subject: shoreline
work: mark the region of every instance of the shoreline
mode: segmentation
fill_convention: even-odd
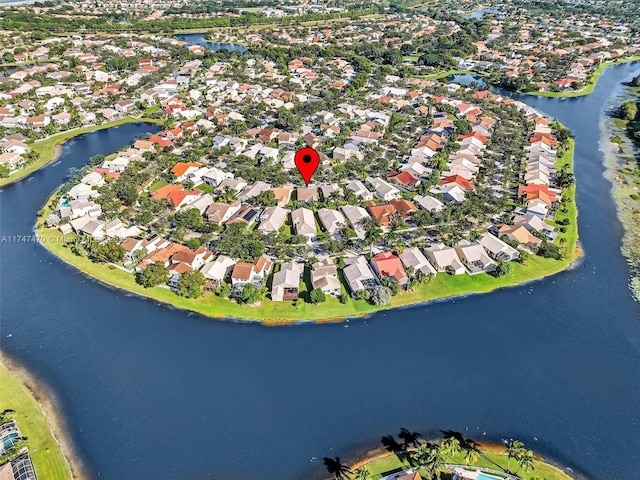
[[[600,122],[601,134],[599,149],[603,153],[605,170],[602,175],[611,183],[610,194],[615,206],[617,219],[620,223],[623,231],[620,247],[621,252],[629,267],[629,286],[633,298],[640,303],[640,297],[631,285],[635,278],[637,283],[640,278],[638,266],[633,263],[627,245],[634,241],[634,236],[640,236],[640,232],[634,230],[635,223],[633,216],[634,206],[630,195],[638,194],[638,190],[628,184],[627,178],[638,179],[632,175],[621,171],[625,168],[624,163],[624,157],[636,155],[640,151],[635,143],[628,137],[627,132],[615,126],[613,117],[603,115]],[[611,139],[615,136],[620,138],[621,144],[614,143]],[[624,93],[628,93],[628,87],[625,87]]]
[[[304,323],[326,323],[347,322],[352,318],[365,318],[375,313],[397,308],[413,307],[439,301],[448,301],[474,294],[490,293],[498,289],[521,286],[575,267],[577,261],[583,254],[577,229],[578,210],[575,201],[575,185],[563,193],[571,201],[568,205],[569,211],[566,215],[571,223],[565,236],[557,236],[567,240],[567,258],[560,260],[546,259],[533,254],[523,265],[512,261],[512,273],[503,277],[493,277],[486,274],[471,276],[464,274],[455,276],[439,273],[431,282],[419,286],[411,292],[402,292],[391,298],[390,304],[376,306],[362,300],[349,299],[346,304],[340,304],[334,297],[319,305],[305,304],[295,307],[288,302],[274,302],[265,298],[258,307],[239,304],[206,291],[202,297],[193,299],[179,296],[169,289],[161,287],[145,288],[135,282],[134,275],[113,265],[95,263],[87,258],[77,256],[64,244],[76,235],[63,235],[55,228],[45,228],[40,214],[34,227],[38,242],[52,254],[94,280],[112,288],[120,289],[127,293],[150,299],[177,309],[194,312],[219,320],[249,323],[259,323],[265,326],[285,326]],[[576,142],[571,138],[566,152],[557,161],[558,165],[567,164],[572,172]],[[55,192],[45,201],[45,210],[49,204]]]
[[[86,480],[90,478],[85,471],[80,457],[77,453],[64,417],[59,410],[59,401],[48,386],[43,381],[39,380],[25,368],[4,352],[0,352],[0,368],[4,368],[14,379],[24,387],[37,406],[43,417],[51,435],[63,458],[70,478],[76,480]],[[34,462],[37,471],[39,466]]]
[[[25,178],[48,165],[57,161],[61,156],[63,152],[63,145],[70,140],[80,135],[109,128],[115,127],[129,123],[150,123],[159,124],[163,121],[157,119],[142,117],[126,117],[121,119],[99,125],[90,126],[64,131],[39,140],[30,144],[30,150],[40,153],[40,159],[27,167],[19,169],[8,177],[0,179],[0,188],[10,185]]]
[[[546,278],[579,267],[584,254],[579,242],[575,246],[573,258],[563,261],[563,265],[556,270],[515,283],[495,286],[486,290],[478,291],[472,291],[402,303],[377,306],[371,306],[371,311],[328,317],[305,318],[301,317],[283,318],[269,317],[263,318],[250,316],[251,309],[260,309],[260,306],[252,307],[236,304],[227,299],[223,299],[209,294],[222,302],[226,302],[246,310],[249,314],[244,316],[224,315],[214,315],[202,310],[178,305],[171,301],[150,294],[156,289],[145,289],[141,286],[139,291],[130,290],[124,286],[109,281],[88,271],[76,262],[59,255],[48,246],[47,242],[43,242],[39,234],[39,229],[35,229],[38,236],[38,243],[52,254],[57,259],[70,266],[86,277],[111,289],[157,302],[180,311],[197,313],[209,318],[236,323],[259,323],[264,326],[274,327],[301,324],[326,324],[347,322],[351,319],[362,319],[367,318],[376,313],[396,309],[409,308],[430,305],[428,304],[450,301],[470,296],[490,293],[504,289],[520,287],[537,282]],[[182,299],[169,289],[161,288],[178,299]],[[103,269],[109,269],[109,265],[94,264]],[[132,274],[118,269],[117,271],[133,278]],[[79,257],[78,259],[93,263],[89,260]],[[289,311],[296,312],[292,306]],[[284,304],[288,302],[278,302]]]
[[[362,455],[355,458],[357,460],[345,462],[353,472],[357,472],[361,468],[375,465],[377,462],[392,461],[395,456],[400,466],[403,462],[399,456],[412,452],[414,448],[397,452],[392,452],[379,445],[374,447],[361,449]],[[582,474],[576,472],[570,467],[564,465],[556,460],[547,458],[540,454],[534,451],[535,461],[545,466],[545,469],[554,470],[557,477],[567,480],[587,480]],[[481,453],[495,457],[500,456],[506,457],[505,446],[501,444],[492,442],[483,442],[480,446]],[[432,442],[438,439],[431,437],[423,439],[428,442]],[[372,478],[376,478],[380,473],[375,473]],[[476,466],[476,468],[486,468],[488,467]],[[529,473],[535,474],[535,470]],[[497,467],[489,467],[495,469]]]

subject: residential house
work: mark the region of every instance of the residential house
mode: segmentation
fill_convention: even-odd
[[[409,279],[406,273],[399,257],[389,252],[381,252],[373,257],[371,260],[371,266],[380,279],[391,277],[395,278],[400,284],[404,285],[408,283]]]
[[[296,235],[302,235],[311,239],[316,238],[317,232],[314,215],[311,210],[304,208],[298,208],[291,213],[293,229]]]
[[[363,239],[365,234],[363,223],[366,219],[370,217],[369,213],[363,207],[350,205],[341,206],[340,209],[344,215],[350,222],[359,239]]]
[[[357,198],[359,198],[365,201],[373,200],[373,193],[367,189],[365,185],[359,180],[353,180],[346,185],[345,188],[353,192]]]
[[[381,178],[373,177],[368,177],[366,180],[367,183],[373,187],[375,196],[385,201],[389,201],[395,198],[400,198],[401,196],[400,190],[395,187]]]
[[[234,291],[239,292],[248,283],[252,283],[258,288],[262,286],[273,265],[266,257],[262,256],[254,259],[253,263],[239,262],[234,266],[231,276],[232,284]]]
[[[318,217],[320,222],[323,227],[329,234],[334,235],[338,233],[342,227],[346,224],[346,220],[343,214],[338,210],[329,209],[325,208],[318,209]]]
[[[314,289],[321,289],[325,295],[329,295],[337,297],[341,294],[341,285],[338,276],[338,271],[336,266],[332,260],[328,256],[321,259],[317,262],[313,264],[310,272],[312,285]]]
[[[469,275],[492,271],[495,267],[495,263],[489,256],[481,244],[469,242],[468,240],[463,239],[456,245],[455,249],[463,263],[467,267]]]
[[[528,248],[534,249],[543,241],[534,235],[522,225],[504,225],[497,231],[500,237],[506,236],[509,240],[516,241],[520,244]]]
[[[484,248],[496,261],[503,262],[514,260],[518,258],[519,254],[518,250],[514,248],[490,233],[486,233],[481,237],[480,243]]]
[[[212,287],[216,287],[226,280],[225,279],[229,277],[234,267],[237,262],[231,258],[225,255],[221,255],[213,261],[205,264],[200,271],[204,275],[206,279],[212,281]]]
[[[260,224],[257,229],[261,234],[277,233],[284,224],[290,211],[279,206],[275,206],[273,207],[266,207],[260,217]]]
[[[415,273],[416,272],[420,271],[426,275],[435,275],[437,272],[435,268],[429,262],[424,254],[416,247],[408,247],[410,248],[405,248],[399,256],[406,269],[407,268],[412,267]]]
[[[281,265],[280,270],[273,275],[271,297],[273,301],[294,301],[298,299],[299,291],[299,286],[304,270],[304,264],[302,263],[292,261]]]
[[[342,270],[349,289],[354,297],[359,290],[370,290],[379,285],[380,284],[376,276],[369,266],[369,264],[364,256],[358,256],[345,259],[345,268]]]
[[[465,273],[465,267],[457,253],[456,249],[440,244],[435,244],[427,248],[426,248],[424,252],[428,260],[435,268],[439,272],[448,272],[457,275]]]

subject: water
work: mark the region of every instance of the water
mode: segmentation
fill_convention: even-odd
[[[477,75],[467,74],[454,74],[456,75],[451,75],[447,78],[449,82],[469,86],[473,83],[475,83],[479,89],[486,88],[488,84],[485,78],[481,76]]]
[[[192,44],[196,44],[215,51],[221,50],[225,49],[231,52],[238,52],[243,53],[247,51],[247,47],[235,44],[223,43],[212,42],[207,40],[205,34],[177,34],[176,37],[177,39],[186,41]]]
[[[468,15],[465,15],[465,18],[481,19],[485,14],[498,14],[502,13],[499,10],[490,8],[485,8],[476,11]]]
[[[322,456],[352,457],[403,427],[428,435],[442,429],[456,429],[480,442],[511,437],[593,479],[636,478],[640,396],[640,305],[632,301],[627,285],[628,269],[619,249],[622,230],[616,218],[598,147],[600,113],[621,82],[640,72],[640,65],[625,65],[606,70],[592,96],[563,100],[527,97],[526,101],[561,119],[575,133],[580,235],[586,255],[578,267],[538,282],[485,294],[382,313],[345,324],[267,328],[259,325],[216,321],[112,290],[87,278],[34,243],[0,243],[1,347],[54,389],[81,456],[92,476],[110,479],[308,479],[324,475]],[[50,193],[62,182],[69,167],[80,167],[91,155],[109,153],[152,127],[130,125],[88,134],[65,146],[61,164],[46,168],[0,192],[0,237],[31,234],[36,213]]]

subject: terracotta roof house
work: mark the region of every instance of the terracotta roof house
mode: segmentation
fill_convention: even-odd
[[[183,190],[184,186],[180,184],[176,185],[172,184],[168,184],[157,189],[151,192],[151,197],[155,200],[159,200],[166,199],[169,194],[175,191]]]
[[[383,229],[388,229],[395,214],[397,210],[393,205],[389,204],[384,204],[376,205],[372,202],[367,202],[367,210],[370,215],[378,220],[380,224]]]
[[[389,202],[396,210],[398,213],[399,211],[402,216],[404,220],[419,210],[412,201],[403,199],[393,199]]]
[[[387,277],[394,277],[402,284],[407,284],[409,280],[399,257],[389,252],[383,252],[378,254],[371,259],[371,266],[380,279]]]
[[[475,188],[468,180],[464,178],[459,175],[452,175],[454,176],[445,177],[444,179],[440,180],[439,185],[446,185],[454,183],[467,190],[471,191]]]
[[[535,248],[543,241],[534,235],[522,225],[504,225],[497,231],[500,237],[506,236],[509,239],[517,242],[529,248]]]
[[[234,285],[234,290],[241,290],[244,285],[248,283],[252,283],[257,287],[261,287],[266,277],[274,264],[264,257],[257,257],[253,263],[239,262],[235,265],[231,277],[233,287]]]
[[[192,173],[196,171],[202,167],[202,164],[195,162],[179,162],[171,169],[171,173],[176,177],[176,181],[182,181],[186,179],[190,173]]]
[[[197,189],[194,189],[189,191],[181,189],[179,190],[175,190],[169,193],[166,198],[168,204],[173,206],[176,209],[193,202],[202,195],[203,192]]]
[[[390,182],[397,185],[403,189],[408,191],[412,191],[420,182],[420,180],[412,175],[412,174],[406,171],[401,172],[391,171],[387,177]]]

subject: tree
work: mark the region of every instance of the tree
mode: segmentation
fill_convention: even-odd
[[[267,288],[263,287],[259,289],[254,285],[248,282],[243,288],[239,298],[240,303],[248,304],[252,304],[261,301],[266,293],[266,289]]]
[[[477,451],[470,449],[469,449],[465,451],[464,462],[466,465],[470,465],[474,464],[478,461],[480,456],[479,455]]]
[[[371,294],[370,290],[366,289],[360,289],[355,292],[356,299],[368,301],[370,299],[371,295]]]
[[[508,274],[512,271],[512,265],[508,262],[499,262],[494,269],[490,274],[495,277],[502,277]]]
[[[631,121],[635,119],[638,113],[638,109],[637,105],[635,101],[628,101],[623,103],[622,103],[616,112],[616,116],[624,120]]]
[[[0,165],[0,178],[7,178],[10,174],[10,169],[5,165]]]
[[[524,449],[524,445],[521,441],[510,439],[506,446],[507,458],[508,456],[507,465],[507,471],[511,473],[510,466],[510,462],[512,458],[517,459],[520,455]]]
[[[364,466],[362,467],[356,471],[356,475],[355,480],[368,480],[371,478],[368,469]]]
[[[391,299],[392,293],[391,289],[387,287],[378,285],[374,287],[371,291],[370,300],[373,305],[385,305],[389,304]]]
[[[310,299],[313,304],[316,304],[321,303],[326,301],[326,295],[321,289],[317,288],[313,290],[312,290],[310,294]]]
[[[177,293],[181,296],[189,298],[197,298],[201,296],[203,288],[206,282],[204,275],[198,270],[187,272],[181,275],[178,281],[177,288]]]
[[[255,204],[259,206],[271,207],[277,205],[277,201],[274,192],[271,190],[266,190],[257,195],[254,199]]]
[[[255,230],[249,231],[243,223],[234,223],[227,226],[225,230],[220,236],[216,244],[216,248],[220,251],[225,253],[232,257],[250,261],[264,253],[265,245],[261,238],[259,233]]]
[[[521,469],[525,472],[527,472],[534,469],[534,464],[535,456],[531,450],[527,450],[523,448],[519,455],[516,459],[518,463],[518,468],[515,473],[517,474]]]
[[[219,296],[223,298],[227,298],[230,296],[232,289],[231,285],[228,283],[223,281],[220,284],[216,289],[216,294]]]
[[[363,225],[365,230],[365,234],[364,239],[365,243],[370,245],[371,249],[375,243],[376,243],[381,239],[383,232],[380,226],[380,223],[378,219],[374,217],[369,217],[363,221]]]
[[[328,472],[332,475],[335,480],[342,480],[350,478],[349,476],[352,472],[350,468],[342,463],[340,457],[331,458],[327,457],[324,457],[323,462]]]
[[[455,438],[451,437],[442,441],[439,448],[441,455],[446,458],[447,457],[451,458],[454,461],[461,451],[460,442]]]
[[[169,279],[169,273],[167,268],[162,263],[153,263],[140,272],[136,273],[136,282],[146,288],[148,288],[163,284],[166,284]]]

